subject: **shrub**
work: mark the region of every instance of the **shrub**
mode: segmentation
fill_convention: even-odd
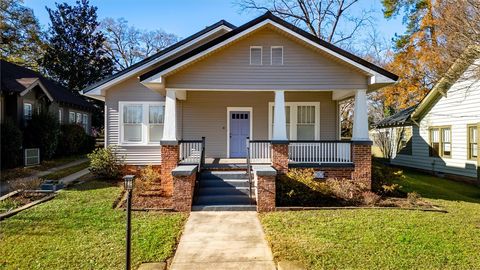
[[[17,179],[11,180],[7,182],[11,190],[35,190],[39,188],[43,181],[42,179],[34,177],[28,177],[30,178]]]
[[[372,190],[376,192],[383,192],[383,185],[391,185],[395,181],[397,181],[403,177],[403,172],[402,170],[385,165],[378,162],[372,162]]]
[[[155,182],[159,182],[161,175],[158,169],[156,169],[151,165],[147,165],[149,166],[144,167],[140,172],[137,183],[135,184],[135,188],[139,191],[141,192],[149,190],[151,190]]]
[[[20,130],[10,118],[6,118],[3,124],[1,124],[1,168],[12,168],[17,166],[21,164],[22,156],[22,133]]]
[[[90,160],[90,165],[89,170],[94,174],[105,179],[116,179],[120,177],[122,173],[123,165],[123,158],[124,157],[120,158],[113,147],[109,146],[110,147],[96,149],[91,153],[87,155]]]
[[[292,169],[285,175],[281,175],[276,182],[276,201],[279,206],[317,206],[321,204],[324,205],[333,205],[332,199],[327,190],[323,181],[318,181],[313,178],[313,169]]]
[[[416,205],[421,198],[421,196],[416,192],[412,192],[407,194],[407,200],[410,205]]]
[[[363,198],[362,193],[367,191],[365,184],[361,182],[351,180],[343,179],[327,179],[326,183],[328,187],[334,196],[341,199],[346,202],[350,204],[357,204],[362,202]]]
[[[381,198],[379,195],[371,191],[366,191],[362,193],[362,197],[363,203],[364,204],[368,206],[373,206],[379,202]]]
[[[66,124],[61,126],[60,131],[61,129],[58,146],[57,155],[64,156],[76,154],[82,154],[91,152],[95,147],[95,138],[86,134],[84,130],[81,126],[74,124]]]
[[[43,111],[39,113],[32,115],[32,119],[28,123],[24,131],[24,141],[27,148],[30,147],[40,148],[41,159],[51,159],[55,153],[57,149],[58,141],[60,130],[57,118],[51,114]]]

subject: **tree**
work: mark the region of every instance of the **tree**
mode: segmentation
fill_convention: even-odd
[[[105,38],[103,34],[97,30],[99,24],[97,21],[96,7],[90,6],[88,0],[78,0],[75,6],[71,6],[65,3],[61,4],[56,4],[56,10],[47,8],[51,22],[46,52],[41,62],[49,75],[71,90],[80,90],[86,86],[99,80],[111,74],[113,70],[113,63],[104,49],[103,45]]]
[[[128,25],[128,22],[123,18],[115,20],[111,18],[106,18],[101,22],[100,27],[106,38],[104,45],[106,51],[115,64],[115,68],[117,71],[122,70],[151,55],[178,41],[177,36],[165,32],[161,30],[151,31],[141,30]]]
[[[370,11],[363,10],[358,14],[354,15],[351,11],[360,2],[357,0],[275,0],[271,1],[261,0],[239,0],[238,5],[244,10],[252,10],[269,11],[278,16],[291,22],[296,25],[305,29],[312,34],[329,42],[336,44],[340,44],[353,38],[359,29],[370,23],[371,20]]]
[[[1,58],[7,61],[33,69],[38,71],[38,56],[43,54],[43,34],[37,19],[35,17],[32,9],[22,6],[23,1],[13,0],[0,0],[0,35],[2,43],[1,48]]]

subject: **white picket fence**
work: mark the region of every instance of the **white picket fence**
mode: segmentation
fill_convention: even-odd
[[[289,161],[293,163],[314,163],[318,164],[323,163],[352,163],[351,154],[351,142],[335,141],[324,141],[300,142],[290,141],[289,146]]]

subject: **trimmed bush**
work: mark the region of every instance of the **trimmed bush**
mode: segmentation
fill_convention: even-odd
[[[77,154],[81,154],[90,153],[95,147],[95,138],[86,134],[84,128],[76,124],[66,124],[61,126],[60,131],[61,129],[57,151],[57,155],[61,156],[65,156]]]
[[[21,164],[22,156],[22,133],[20,130],[10,118],[6,118],[3,124],[1,124],[1,168],[12,168],[17,166]]]
[[[36,148],[40,148],[40,155],[42,160],[51,159],[54,155],[57,149],[58,142],[58,138],[60,134],[60,128],[58,123],[58,119],[53,115],[47,112],[42,112],[33,115],[31,120],[29,120],[27,125],[24,131],[24,139],[25,147],[28,148],[32,147]]]
[[[386,186],[391,186],[394,181],[400,180],[403,176],[403,171],[399,169],[385,165],[379,162],[372,162],[372,190],[378,193],[382,193],[385,191],[383,187]]]
[[[99,148],[95,150],[91,153],[87,155],[90,160],[90,164],[89,169],[92,173],[104,179],[117,179],[121,176],[123,168],[123,157],[118,157],[114,147],[110,146],[106,148]]]

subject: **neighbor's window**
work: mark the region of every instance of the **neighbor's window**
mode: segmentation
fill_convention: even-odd
[[[159,142],[163,135],[164,109],[164,102],[142,102],[140,103],[120,102],[120,108],[122,112],[121,129],[121,140],[123,143],[144,144]]]
[[[430,130],[430,156],[450,157],[452,149],[451,142],[451,127],[431,127]]]
[[[69,112],[69,123],[71,124],[75,123],[75,112]]]
[[[82,121],[82,125],[86,133],[87,132],[88,134],[88,116],[87,114],[83,114],[82,117],[83,117]]]
[[[283,65],[283,47],[281,46],[272,46],[271,49],[271,65]]]
[[[160,142],[161,139],[163,135],[164,113],[164,106],[160,105],[150,105],[149,108],[149,142]]]
[[[468,126],[468,159],[477,159],[478,155],[478,130],[476,125],[471,125],[473,126]]]
[[[63,116],[63,110],[60,108],[58,111],[58,116],[59,124],[62,124],[63,120],[62,118]]]
[[[82,124],[82,114],[80,113],[76,113],[76,123],[78,124]]]
[[[30,103],[24,103],[23,105],[24,115],[24,119],[26,120],[30,120],[32,118],[33,110],[33,105]]]
[[[251,46],[250,49],[250,65],[262,65],[262,47],[260,46]]]
[[[286,120],[287,138],[290,140],[318,140],[320,127],[319,124],[319,112],[320,102],[285,102],[286,106]],[[273,134],[274,107],[272,101],[270,104],[269,117],[270,124],[269,129],[269,137],[271,138]]]

